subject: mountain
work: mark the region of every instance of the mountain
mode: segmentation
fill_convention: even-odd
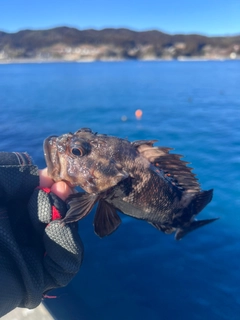
[[[171,35],[156,30],[139,32],[126,29],[80,30],[74,28],[64,27],[59,27],[47,30],[23,30],[16,33],[12,33],[0,32],[0,62],[23,61],[83,61],[106,60],[141,59],[145,60],[166,59],[183,59],[190,58],[211,59],[240,58],[240,35],[236,36],[220,37],[210,37],[192,34],[188,35]]]

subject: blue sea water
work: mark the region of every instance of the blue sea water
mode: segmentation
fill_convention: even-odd
[[[173,147],[176,153],[184,155],[186,161],[191,162],[204,190],[214,188],[214,199],[201,213],[199,218],[221,217],[218,221],[191,233],[180,241],[174,240],[174,235],[165,235],[147,223],[122,215],[122,225],[111,236],[101,239],[94,234],[92,224],[94,212],[79,223],[79,231],[85,247],[84,261],[80,272],[68,287],[54,291],[58,298],[45,302],[57,319],[116,320],[154,320],[189,319],[234,320],[240,318],[240,149],[240,61],[135,62],[111,62],[52,64],[18,64],[0,65],[0,151],[28,151],[40,168],[45,166],[42,148],[43,139],[52,134],[61,134],[87,126],[96,131],[134,140],[145,139],[159,139],[157,145]],[[144,113],[141,121],[135,118],[134,113],[139,107]],[[123,115],[128,120],[122,121]]]

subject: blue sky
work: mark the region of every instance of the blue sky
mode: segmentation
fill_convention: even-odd
[[[56,1],[50,0],[0,0],[0,30],[8,32],[15,32],[24,29],[45,29],[57,26],[70,26],[82,29],[91,28],[100,29],[108,27],[124,27],[136,30],[144,30],[157,29],[169,33],[198,33],[208,35],[225,35],[240,34],[240,0],[170,0],[166,1],[156,0],[137,1],[125,0],[116,1],[112,0],[60,0]]]

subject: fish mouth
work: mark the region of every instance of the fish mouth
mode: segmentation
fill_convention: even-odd
[[[60,165],[57,153],[56,140],[59,137],[57,136],[49,136],[49,137],[45,139],[43,144],[44,154],[45,160],[47,165],[48,171],[49,176],[55,181],[60,180],[58,179],[59,175],[58,172],[59,174]]]

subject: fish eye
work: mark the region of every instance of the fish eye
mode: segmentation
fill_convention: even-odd
[[[73,148],[72,147],[71,152],[73,155],[81,157],[82,156],[85,154],[84,150],[80,148]]]

